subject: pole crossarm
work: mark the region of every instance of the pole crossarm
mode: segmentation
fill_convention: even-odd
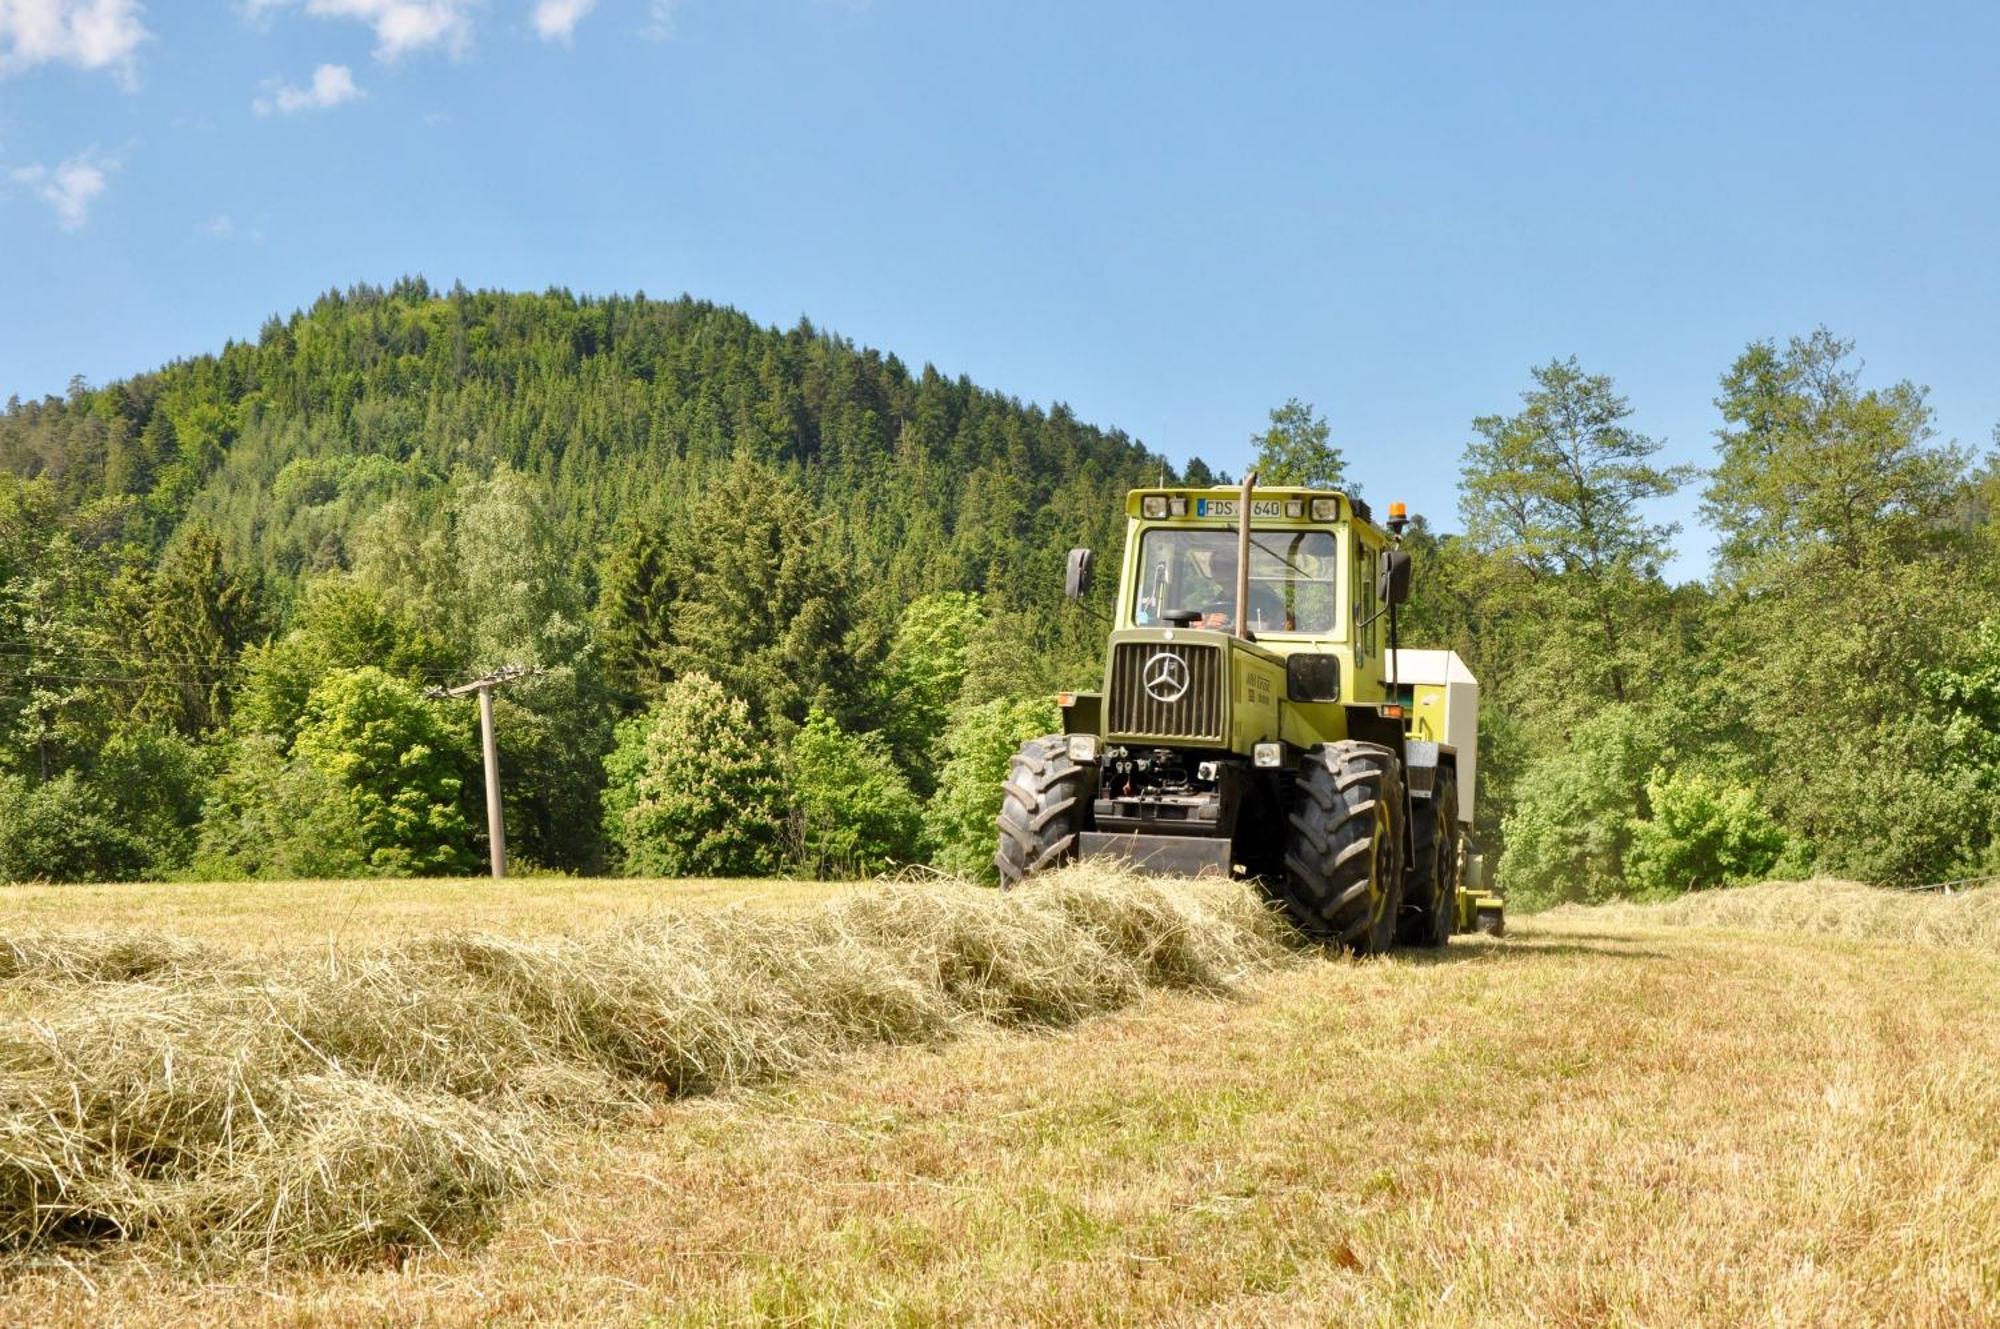
[[[433,699],[455,698],[525,679],[541,672],[538,668],[516,664],[503,666],[484,676],[464,683],[447,687],[434,687],[427,690],[426,695]]]

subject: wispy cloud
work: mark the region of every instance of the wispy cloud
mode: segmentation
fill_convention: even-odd
[[[86,224],[91,203],[107,188],[109,172],[116,169],[117,162],[98,158],[93,148],[87,150],[52,167],[37,164],[11,169],[10,178],[16,183],[27,187],[54,211],[59,226],[66,231],[76,231]]]
[[[471,15],[481,0],[302,0],[305,12],[316,17],[353,20],[367,24],[376,36],[375,57],[380,60],[393,61],[406,54],[438,45],[457,56],[469,49],[472,33]],[[270,14],[296,4],[300,0],[245,0],[241,12],[253,22],[267,20]]]
[[[533,24],[539,36],[546,41],[568,42],[579,22],[594,8],[596,0],[537,0],[533,12]]]
[[[142,6],[138,0],[0,0],[0,77],[51,62],[64,62],[86,70],[109,70],[128,91],[136,87],[134,56],[138,46],[150,36],[141,21]]]
[[[218,240],[226,239],[234,234],[235,226],[231,217],[226,214],[217,214],[198,224],[196,230],[202,234]]]
[[[678,0],[650,0],[647,22],[640,30],[640,35],[648,40],[663,41],[675,36],[675,11]]]
[[[365,95],[355,82],[349,69],[346,65],[322,64],[315,69],[310,84],[304,87],[287,84],[277,79],[267,80],[264,85],[265,93],[252,101],[253,108],[258,115],[289,114],[300,111],[329,109],[360,98]]]

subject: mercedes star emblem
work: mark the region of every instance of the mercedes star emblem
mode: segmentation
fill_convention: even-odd
[[[1165,651],[1154,654],[1146,663],[1142,676],[1143,685],[1150,696],[1163,703],[1174,703],[1185,694],[1189,685],[1189,672],[1186,662],[1177,655]]]

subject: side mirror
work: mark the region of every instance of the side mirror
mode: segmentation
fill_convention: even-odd
[[[1389,549],[1381,554],[1377,585],[1377,598],[1384,606],[1399,605],[1408,601],[1411,585],[1412,566],[1410,555],[1400,549]]]
[[[1069,551],[1065,575],[1064,592],[1067,599],[1074,602],[1083,600],[1090,590],[1094,569],[1094,552],[1087,548],[1074,548]]]

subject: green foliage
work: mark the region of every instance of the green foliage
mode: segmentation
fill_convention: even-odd
[[[926,793],[935,785],[937,765],[942,761],[944,735],[951,713],[965,685],[969,649],[985,618],[978,598],[963,592],[943,592],[917,598],[902,613],[882,673],[884,694],[879,709],[890,718],[886,733],[898,763]]]
[[[1055,731],[1060,718],[1052,699],[1001,697],[961,709],[945,734],[946,758],[935,793],[924,811],[923,830],[934,866],[977,881],[996,877],[993,861],[996,841],[996,819],[1011,756],[1025,740]]]
[[[18,771],[38,782],[86,765],[120,717],[130,712],[131,698],[111,692],[99,679],[107,674],[104,615],[119,564],[118,545],[129,515],[121,504],[70,509],[46,476],[26,481],[0,474],[0,642],[6,665],[0,672],[0,769]]]
[[[1191,456],[1182,470],[1181,483],[1192,488],[1204,488],[1227,482],[1226,477],[1217,473],[1200,456]]]
[[[1966,556],[1967,544],[1946,545],[1920,560],[1884,559],[1859,568],[1812,551],[1765,589],[1737,586],[1714,608],[1708,631],[1715,700],[1709,712],[1737,718],[1709,741],[1753,771],[1775,815],[1817,872],[1862,880],[1912,884],[1949,878],[1991,843],[1996,803],[1982,788],[1978,763],[1958,744],[1976,733],[1969,716],[1925,692],[1940,659],[1977,673],[1977,621],[1995,602],[1990,572]]]
[[[329,774],[305,759],[288,757],[275,737],[252,733],[233,740],[205,804],[189,875],[201,880],[300,879],[344,878],[369,875],[372,869],[355,798]]]
[[[680,598],[679,567],[670,545],[671,527],[664,521],[647,521],[628,516],[612,537],[604,560],[602,590],[596,610],[596,634],[605,667],[629,697],[654,697],[670,680],[667,659],[674,608]]]
[[[921,826],[921,805],[894,763],[880,734],[845,732],[831,716],[815,708],[790,745],[788,772],[792,803],[794,858],[802,869],[824,879],[870,876],[915,860]]]
[[[2000,619],[1986,619],[1978,624],[1964,659],[1949,667],[1935,667],[1920,677],[1924,694],[1938,713],[1943,726],[1942,745],[1953,760],[1976,773],[1981,786],[2000,793]]]
[[[1660,895],[1763,880],[1786,850],[1786,835],[1773,822],[1750,786],[1715,779],[1702,773],[1655,771],[1645,790],[1651,815],[1632,826],[1632,844],[1626,860],[1627,885],[1635,892]]]
[[[0,776],[0,881],[111,881],[135,879],[147,865],[146,847],[124,824],[112,801],[72,770],[39,785],[16,776]]]
[[[163,722],[193,736],[221,726],[227,720],[232,677],[239,654],[265,627],[254,589],[226,563],[222,545],[205,526],[197,524],[169,546],[157,569],[129,568],[112,592],[118,601],[124,662],[141,680],[134,710],[139,717]]]
[[[512,847],[548,865],[589,871],[604,858],[597,807],[613,722],[683,672],[718,675],[782,738],[817,704],[849,730],[882,730],[901,721],[881,667],[906,607],[925,595],[971,594],[1011,617],[982,676],[1022,687],[1081,670],[1097,646],[1057,599],[1062,551],[1076,542],[1115,550],[1124,489],[1159,474],[1162,462],[1128,438],[851,344],[806,324],[780,331],[703,302],[437,290],[414,280],[331,293],[245,342],[125,382],[0,409],[0,631],[13,666],[0,672],[0,768],[39,781],[91,768],[107,740],[137,716],[178,728],[227,766],[237,740],[266,733],[287,756],[309,694],[334,671],[372,665],[419,686],[459,680],[498,663],[536,664],[545,672],[499,697],[499,734]],[[916,720],[891,738],[925,786],[937,763]]]
[[[335,671],[371,666],[413,682],[446,682],[459,668],[459,655],[415,614],[394,604],[382,594],[347,576],[332,576],[309,583],[293,615],[291,628],[283,635],[244,651],[243,685],[237,708],[238,723],[247,730],[275,736],[286,749],[297,731],[313,688]]]
[[[216,751],[169,729],[148,725],[117,731],[100,752],[91,770],[90,781],[114,810],[118,824],[138,848],[146,877],[167,877],[186,869],[195,850],[197,827],[216,764]]]
[[[294,754],[322,774],[346,799],[370,870],[378,875],[401,876],[447,874],[471,867],[470,831],[459,805],[466,759],[462,740],[447,732],[436,709],[415,687],[372,666],[332,672],[309,696],[293,748]]]
[[[1951,760],[1943,727],[1927,716],[1911,715],[1830,735],[1816,744],[1815,754],[1828,763],[1810,770],[1807,784],[1791,762],[1778,769],[1797,798],[1812,797],[1811,806],[1795,802],[1780,809],[1782,822],[1801,844],[1803,862],[1820,874],[1878,883],[1912,885],[1946,880],[1989,868],[2000,812],[1992,791],[1983,787],[1979,771]]]
[[[355,540],[355,585],[376,596],[391,620],[379,626],[408,645],[400,674],[440,681],[517,664],[540,672],[496,694],[495,705],[511,855],[553,868],[593,870],[603,861],[597,829],[601,762],[616,714],[591,638],[587,600],[562,548],[545,487],[505,464],[486,477],[460,466],[435,498],[444,525],[433,530],[411,504],[398,500],[385,504]]]
[[[1658,468],[1648,461],[1662,445],[1626,425],[1633,411],[1607,376],[1587,374],[1573,357],[1532,369],[1535,387],[1523,395],[1523,409],[1512,416],[1488,415],[1472,421],[1478,437],[1466,450],[1461,502],[1467,541],[1493,562],[1494,587],[1533,628],[1535,657],[1548,666],[1538,692],[1619,702],[1637,700],[1656,645],[1651,629],[1662,617],[1665,588],[1659,576],[1675,527],[1647,521],[1640,505],[1676,491],[1690,468]]]
[[[627,685],[642,692],[650,681],[700,673],[715,679],[750,705],[754,717],[780,734],[791,731],[816,706],[848,720],[864,718],[864,674],[852,650],[854,598],[846,577],[829,554],[824,521],[801,487],[776,470],[740,452],[685,518],[657,518],[664,531],[636,523],[610,568],[621,580],[608,587],[606,628],[620,644],[619,657],[636,669]],[[665,593],[674,596],[669,606],[656,602]]]
[[[1772,341],[1753,342],[1724,375],[1718,404],[1729,427],[1719,432],[1718,462],[1704,496],[1703,512],[1722,534],[1721,556],[1730,573],[1765,584],[1830,559],[1854,568],[1882,558],[1906,557],[1937,534],[1939,518],[1963,491],[1965,457],[1954,448],[1930,448],[1931,414],[1924,390],[1904,380],[1885,389],[1861,389],[1852,346],[1822,328],[1779,349]]]
[[[621,725],[607,766],[607,782],[603,798],[605,834],[617,848],[623,871],[640,876],[757,876],[775,871],[781,863],[785,823],[782,779],[768,739],[754,727],[748,705],[705,674],[693,673],[674,680],[645,713]]]
[[[1632,410],[1607,376],[1587,374],[1574,358],[1533,368],[1534,389],[1522,395],[1523,409],[1512,416],[1484,415],[1472,423],[1479,438],[1467,447],[1461,506],[1469,538],[1484,549],[1517,561],[1539,576],[1570,572],[1600,575],[1614,568],[1647,569],[1664,561],[1675,528],[1646,521],[1639,504],[1672,493],[1686,477],[1686,468],[1659,469],[1648,462],[1662,444],[1627,427]]]
[[[1343,453],[1330,443],[1330,428],[1325,418],[1316,414],[1311,406],[1294,397],[1270,412],[1268,429],[1250,440],[1258,450],[1254,465],[1260,485],[1295,486],[1359,492],[1347,483]]]
[[[1579,725],[1563,747],[1530,764],[1515,793],[1514,810],[1503,825],[1505,848],[1496,869],[1500,887],[1526,908],[1561,902],[1597,902],[1620,894],[1635,824],[1645,818],[1648,776],[1671,756],[1666,723],[1629,706],[1608,706]]]

